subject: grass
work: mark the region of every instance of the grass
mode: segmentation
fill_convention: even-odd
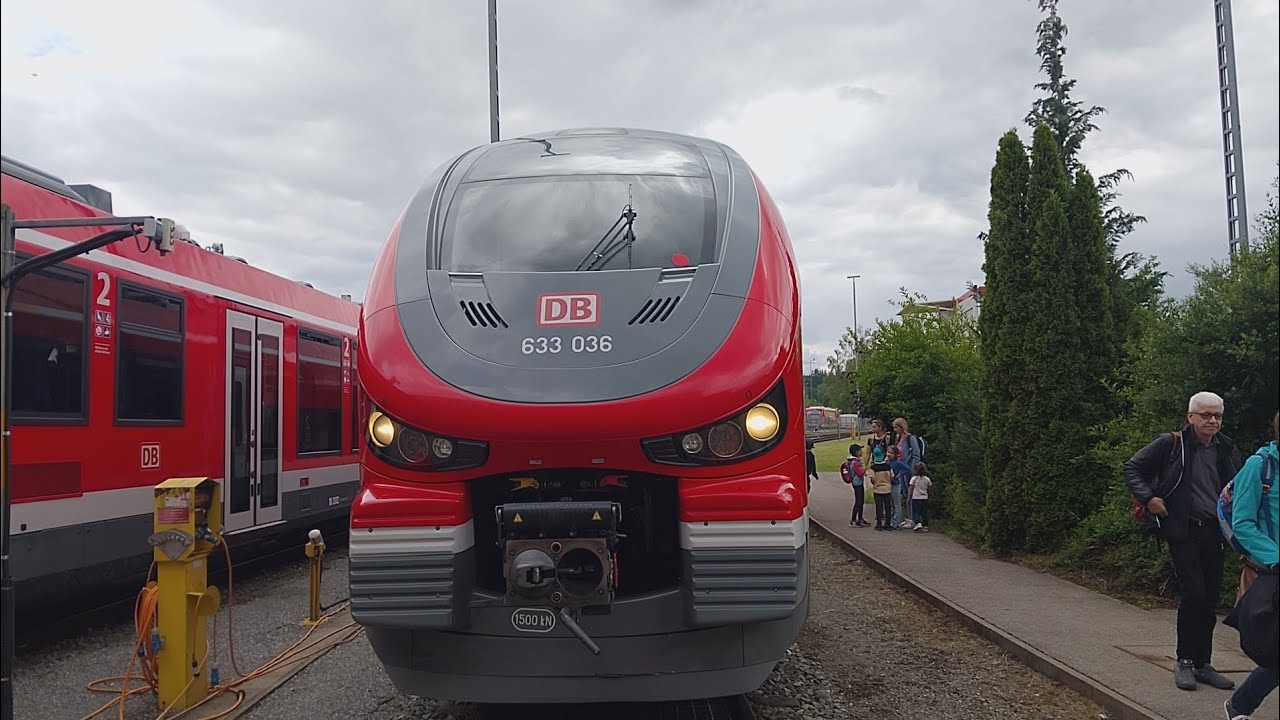
[[[838,472],[840,464],[844,462],[848,455],[848,446],[855,441],[848,437],[836,440],[823,442],[815,444],[813,451],[815,455],[817,471],[822,472]],[[865,438],[861,438],[855,442],[861,445],[865,445]]]

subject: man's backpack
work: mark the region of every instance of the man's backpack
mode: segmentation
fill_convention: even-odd
[[[1234,487],[1235,477],[1224,488],[1219,495],[1217,503],[1217,515],[1222,536],[1236,552],[1247,557],[1247,553],[1234,532],[1232,525]],[[1272,487],[1275,471],[1273,461],[1269,455],[1263,454],[1263,466],[1261,475],[1262,491],[1261,509],[1267,509],[1266,498]],[[1270,533],[1270,525],[1275,524],[1276,518],[1270,518],[1268,512],[1268,532]]]
[[[1159,528],[1159,520],[1149,512],[1145,504],[1135,497],[1131,495],[1131,508],[1133,516],[1141,524],[1143,534],[1155,535]],[[1181,448],[1181,431],[1171,431],[1173,442],[1172,449],[1166,463],[1170,462],[1179,455]]]

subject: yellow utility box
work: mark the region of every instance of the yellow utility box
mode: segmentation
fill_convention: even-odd
[[[187,709],[207,696],[209,679],[207,621],[221,606],[218,590],[207,586],[207,559],[222,540],[222,496],[219,483],[206,477],[170,478],[154,487],[154,531],[148,541],[153,548],[158,571],[158,621],[161,646],[156,656],[158,667],[158,703],[161,708]]]

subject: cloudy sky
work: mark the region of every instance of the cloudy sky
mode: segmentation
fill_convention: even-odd
[[[1034,0],[931,1],[799,0],[499,0],[501,136],[576,126],[623,125],[686,132],[725,141],[751,162],[780,205],[802,266],[806,352],[822,361],[852,318],[850,273],[858,273],[859,324],[893,316],[900,286],[936,298],[952,297],[980,278],[989,175],[999,134],[1022,122],[1039,80],[1034,31],[1039,15]],[[362,296],[374,256],[404,204],[426,173],[453,154],[489,140],[485,0],[271,1],[129,0],[6,0],[1,10],[3,152],[74,182],[92,182],[113,192],[116,212],[167,215],[187,224],[201,243],[222,242],[228,253],[325,290]],[[1227,254],[1212,0],[1062,0],[1060,10],[1069,27],[1067,69],[1079,82],[1075,97],[1109,109],[1082,154],[1096,175],[1124,165],[1136,178],[1123,186],[1124,206],[1149,217],[1124,248],[1157,255],[1174,275],[1168,289],[1180,295],[1191,289],[1185,267]],[[1234,0],[1235,34],[1250,216],[1262,208],[1280,156],[1280,10],[1275,0]]]

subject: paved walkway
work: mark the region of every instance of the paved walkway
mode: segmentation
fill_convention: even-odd
[[[901,585],[927,588],[915,591],[1044,673],[1081,692],[1110,711],[1110,718],[1157,718],[1161,720],[1217,720],[1224,717],[1222,703],[1231,693],[1203,685],[1193,692],[1177,690],[1171,677],[1176,643],[1174,610],[1144,610],[1062,579],[1021,566],[982,557],[940,533],[874,532],[874,504],[866,504],[864,514],[873,527],[855,528],[848,526],[853,494],[836,473],[825,473],[814,483],[810,511],[813,522],[848,541],[863,559]],[[1219,625],[1215,633],[1214,666],[1239,684],[1254,665],[1240,650],[1236,630]],[[1252,717],[1277,718],[1280,707],[1275,691]]]

